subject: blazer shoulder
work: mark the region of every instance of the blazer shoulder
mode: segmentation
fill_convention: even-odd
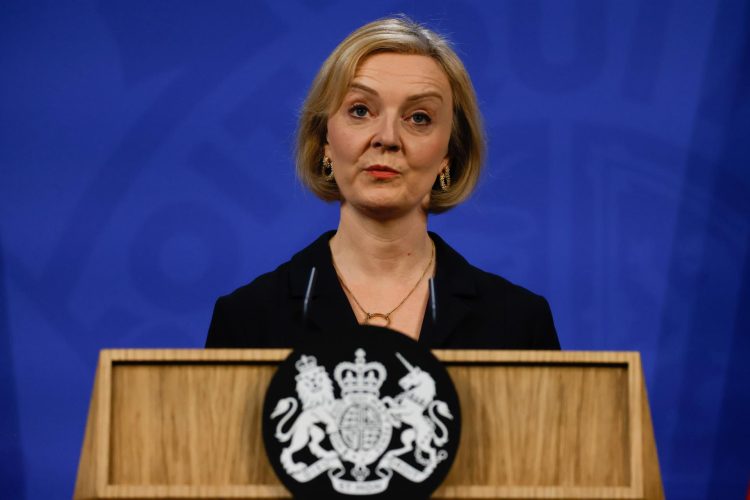
[[[298,326],[293,322],[299,320],[296,313],[310,275],[311,266],[325,265],[326,257],[330,260],[328,241],[334,232],[330,231],[323,234],[310,245],[294,254],[291,258],[272,271],[259,276],[249,283],[217,299],[209,329],[205,347],[277,347],[279,343],[288,341]]]
[[[210,347],[237,347],[254,345],[258,346],[263,345],[265,341],[262,337],[267,333],[270,323],[269,314],[279,311],[279,307],[287,293],[288,262],[280,266],[275,270],[259,276],[249,283],[238,288],[229,294],[221,296],[216,300],[205,346]],[[258,338],[251,339],[248,332],[253,332]]]
[[[511,323],[515,324],[519,329],[528,332],[531,337],[531,348],[537,349],[560,350],[560,345],[549,303],[544,297],[510,281],[503,277],[477,268],[473,266],[478,295],[482,297],[488,307],[492,304],[502,304],[508,315],[512,318]]]
[[[535,293],[501,276],[478,268],[470,265],[474,274],[476,286],[480,295],[491,295],[495,296],[500,295],[510,300],[516,301],[520,303],[538,303],[539,299],[545,300],[542,296]]]
[[[288,272],[289,262],[286,262],[273,271],[262,274],[257,277],[249,283],[238,288],[226,295],[219,297],[218,301],[222,301],[230,305],[242,305],[244,308],[247,304],[260,303],[266,303],[278,296],[278,293],[285,292],[288,281]]]

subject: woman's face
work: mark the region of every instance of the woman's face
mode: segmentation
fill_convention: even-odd
[[[448,163],[447,153],[451,133],[453,109],[450,84],[444,71],[431,57],[390,53],[379,53],[366,58],[359,66],[340,107],[329,116],[325,153],[332,161],[336,181],[344,203],[380,217],[398,216],[416,209],[424,210],[428,208],[431,189],[439,173]]]

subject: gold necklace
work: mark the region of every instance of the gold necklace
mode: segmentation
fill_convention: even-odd
[[[435,247],[434,243],[430,238],[431,246],[431,254],[430,259],[419,279],[408,293],[392,310],[387,313],[380,313],[376,312],[372,313],[365,310],[352,292],[345,283],[337,267],[332,254],[332,262],[334,270],[341,285],[357,306],[365,315],[364,324],[369,324],[370,320],[377,318],[385,319],[385,327],[390,326],[390,316],[404,304],[408,298],[412,295],[424,278],[432,265],[435,255]]]

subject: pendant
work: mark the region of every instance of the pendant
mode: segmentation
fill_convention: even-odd
[[[370,324],[370,320],[374,318],[381,318],[385,321],[385,325],[383,326],[387,328],[390,324],[390,319],[389,314],[375,313],[366,313],[365,325],[366,324]]]

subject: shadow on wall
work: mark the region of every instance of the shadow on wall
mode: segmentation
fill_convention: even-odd
[[[19,432],[18,409],[13,372],[8,314],[8,297],[6,286],[5,266],[2,240],[0,237],[0,401],[4,402],[4,408],[0,413],[0,490],[5,498],[23,499],[25,495],[24,488],[24,474]]]
[[[747,168],[750,148],[746,135],[750,127],[750,11],[742,9],[739,3],[728,0],[719,3],[692,142],[697,146],[712,143],[714,130],[722,130],[720,147],[714,160],[703,162],[693,159],[688,162],[685,185],[705,185],[710,196],[700,205],[701,219],[694,217],[695,209],[685,195],[678,218],[660,349],[662,357],[658,366],[654,393],[661,396],[660,407],[673,410],[657,418],[655,424],[661,432],[662,462],[677,480],[665,481],[665,489],[677,498],[739,498],[746,493],[750,455],[749,439],[750,397],[747,388],[750,371],[746,358],[750,350],[750,312],[747,306],[750,296],[750,236],[745,228],[750,212],[750,172]],[[696,490],[697,483],[683,479],[708,474],[706,491]],[[684,250],[694,244],[696,259],[687,258]],[[707,451],[702,455],[693,452],[698,449]]]
[[[750,480],[746,466],[750,461],[750,430],[746,424],[738,428],[728,423],[746,422],[750,421],[750,393],[747,389],[747,384],[750,379],[750,365],[747,361],[747,356],[750,352],[750,310],[747,306],[750,302],[750,237],[748,237],[739,303],[738,311],[730,349],[730,357],[726,374],[726,382],[722,397],[720,419],[721,425],[718,431],[717,440],[711,472],[709,498],[721,498],[726,494],[735,491],[741,496],[743,488],[746,488],[745,499],[750,500]],[[737,443],[745,443],[745,446],[738,446]]]

